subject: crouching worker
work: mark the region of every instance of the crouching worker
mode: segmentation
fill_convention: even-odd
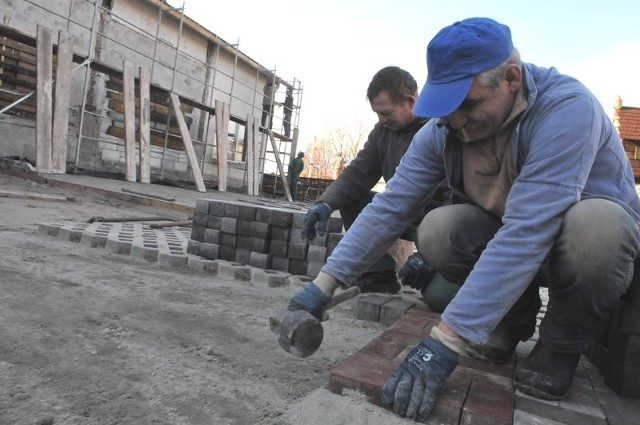
[[[515,388],[534,397],[553,400],[564,398],[570,386],[580,355],[588,346],[595,326],[629,287],[639,247],[640,201],[636,193],[631,167],[615,128],[594,96],[578,81],[555,70],[521,62],[508,27],[488,18],[469,18],[444,28],[432,39],[427,48],[428,79],[414,106],[415,115],[433,118],[417,134],[387,187],[360,215],[340,243],[315,281],[291,298],[289,307],[319,315],[337,287],[353,285],[358,276],[384,253],[403,230],[416,219],[420,206],[426,202],[444,177],[452,189],[453,204],[434,209],[425,216],[418,230],[418,248],[423,258],[449,281],[461,286],[428,337],[415,347],[382,387],[382,400],[399,415],[425,422],[435,403],[441,386],[456,367],[459,355],[469,345],[488,360],[510,356],[519,341],[528,339],[534,331],[540,303],[538,285],[545,283],[549,293],[547,311],[539,326],[539,339],[529,354],[514,370]]]

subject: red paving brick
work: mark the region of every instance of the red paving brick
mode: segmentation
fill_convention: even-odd
[[[514,363],[503,365],[495,365],[461,356],[459,365],[443,387],[429,421],[446,424],[511,424],[513,415],[514,393],[511,378]],[[387,378],[400,364],[409,350],[428,335],[432,327],[438,323],[439,315],[424,309],[412,308],[379,336],[353,355],[331,368],[329,372],[329,390],[337,394],[342,394],[344,389],[355,390],[365,394],[370,402],[381,406],[380,391]]]

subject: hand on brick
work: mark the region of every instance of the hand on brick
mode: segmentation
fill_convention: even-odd
[[[392,405],[396,414],[421,422],[425,422],[433,409],[440,388],[453,371],[458,363],[458,354],[430,335],[407,354],[403,362],[386,381],[382,389],[382,402],[386,405]]]
[[[432,279],[435,274],[435,269],[427,263],[419,252],[414,252],[403,265],[398,272],[398,276],[402,284],[410,287],[419,291],[427,285]]]
[[[304,310],[308,312],[321,322],[322,320],[323,313],[332,296],[324,292],[313,282],[292,297],[289,302],[288,307],[288,311]]]
[[[307,213],[305,217],[302,232],[302,238],[311,240],[318,236],[324,236],[326,232],[328,221],[332,211],[330,206],[325,202],[317,202]]]

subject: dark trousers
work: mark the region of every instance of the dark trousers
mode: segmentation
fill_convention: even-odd
[[[547,286],[549,293],[547,311],[540,325],[540,341],[555,351],[569,353],[582,352],[588,348],[595,325],[603,318],[607,317],[612,307],[631,284],[635,262],[640,246],[638,225],[624,209],[611,201],[600,199],[589,199],[574,204],[567,212],[550,251],[530,286],[505,315],[499,326],[507,326],[513,334],[525,340],[533,334],[540,305],[539,286]],[[427,214],[418,230],[418,249],[430,264],[451,282],[462,285],[487,245],[503,224],[499,219],[476,206],[466,204],[440,207]]]

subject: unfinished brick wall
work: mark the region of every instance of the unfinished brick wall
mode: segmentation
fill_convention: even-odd
[[[330,217],[326,235],[309,241],[300,237],[306,211],[289,209],[275,206],[262,206],[240,201],[234,202],[206,199],[201,199],[196,202],[196,207],[192,226],[191,239],[188,243],[187,252],[210,260],[219,259],[236,262],[258,268],[276,270],[298,275],[316,276],[330,254],[342,238],[342,220],[338,217]]]

